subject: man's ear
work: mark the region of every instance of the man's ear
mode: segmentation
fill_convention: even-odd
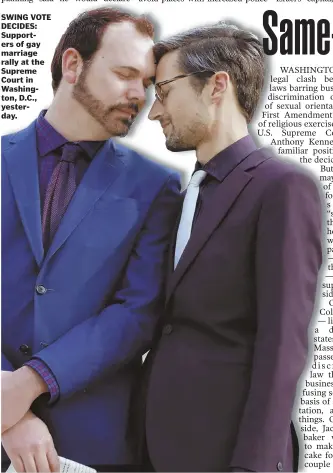
[[[223,71],[219,71],[212,76],[212,82],[213,80],[212,87],[211,98],[214,103],[216,103],[220,102],[223,97],[224,93],[227,89],[230,79],[229,75],[227,72]]]
[[[70,84],[75,84],[81,72],[83,63],[81,56],[77,50],[73,48],[69,48],[63,53],[62,60],[62,75],[65,81]]]

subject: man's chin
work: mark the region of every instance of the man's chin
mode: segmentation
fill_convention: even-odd
[[[196,148],[190,146],[186,146],[179,144],[174,143],[166,141],[165,146],[166,144],[166,147],[169,151],[176,152],[192,151]]]
[[[109,134],[110,132],[110,136],[121,137],[123,137],[127,135],[133,122],[132,120],[122,119],[117,120],[117,125],[113,119],[111,124],[104,124],[104,129],[105,127]]]

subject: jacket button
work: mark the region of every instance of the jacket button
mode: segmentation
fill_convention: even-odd
[[[42,285],[38,285],[37,284],[36,289],[37,294],[42,295],[44,295],[47,291],[47,289]]]
[[[170,335],[173,330],[173,328],[171,324],[166,324],[163,328],[162,333],[165,335]]]
[[[22,353],[26,355],[30,355],[31,351],[31,350],[29,346],[25,344],[22,344],[19,348],[19,349]]]
[[[283,471],[283,466],[282,462],[278,462],[277,465],[277,470],[279,471]]]

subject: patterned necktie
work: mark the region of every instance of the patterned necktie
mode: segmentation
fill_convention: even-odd
[[[72,143],[67,143],[63,146],[61,158],[54,169],[49,183],[47,188],[43,210],[42,219],[42,225],[44,248],[47,249],[53,238],[71,200],[76,189],[76,182],[75,163],[80,154],[82,157],[83,150],[79,145]]]
[[[193,174],[188,186],[183,204],[181,217],[177,233],[174,260],[174,267],[175,269],[191,235],[192,225],[196,207],[197,200],[198,198],[200,185],[204,178],[206,177],[207,173],[202,170],[198,170]]]

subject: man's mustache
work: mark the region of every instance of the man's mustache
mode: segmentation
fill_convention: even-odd
[[[136,116],[137,115],[139,111],[139,105],[136,103],[128,103],[126,104],[120,104],[113,106],[109,108],[109,112],[111,112],[115,110],[133,110]]]

